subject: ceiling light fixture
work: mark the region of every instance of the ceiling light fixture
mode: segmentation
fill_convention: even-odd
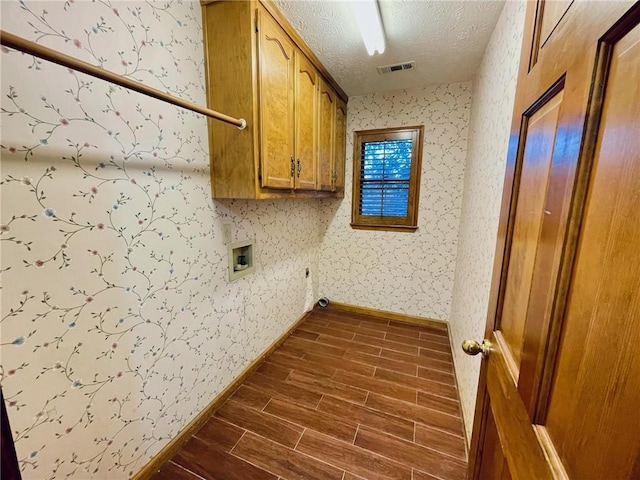
[[[358,0],[350,2],[351,6],[357,24],[366,47],[368,53],[372,56],[377,50],[381,55],[385,49],[385,40],[378,5],[376,0]]]

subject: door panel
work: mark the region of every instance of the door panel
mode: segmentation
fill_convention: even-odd
[[[335,112],[336,108],[336,95],[328,84],[324,80],[320,80],[319,107],[319,136],[318,159],[318,190],[327,191],[332,191],[332,175],[334,144]]]
[[[484,460],[479,473],[478,480],[507,480],[511,478],[509,474],[508,466],[500,445],[500,441],[492,412],[489,410],[487,414],[487,424],[485,430],[485,435],[483,443],[483,455]]]
[[[593,2],[574,0],[560,15],[560,28],[552,29],[544,48],[537,50],[542,3],[529,2],[507,165],[496,262],[486,334],[490,348],[467,347],[469,352],[489,353],[482,366],[470,456],[470,479],[488,478],[588,480],[628,480],[640,478],[640,351],[636,346],[640,332],[640,2]],[[531,54],[538,55],[534,66],[530,64]]]
[[[258,10],[259,24],[259,81],[260,141],[261,183],[263,187],[289,189],[293,187],[292,161],[294,153],[293,149],[294,113],[294,46],[284,31],[266,12]]]
[[[540,29],[541,47],[543,47],[565,14],[569,9],[574,0],[545,0],[543,3],[542,18],[540,22]]]
[[[638,455],[640,451],[640,352],[637,346],[640,333],[640,92],[638,87],[640,76],[640,25],[636,27],[616,44],[613,51],[586,212],[576,260],[573,283],[566,312],[552,392],[550,396],[546,427],[570,478],[640,478]]]
[[[507,277],[502,318],[499,328],[504,336],[514,363],[519,370],[523,340],[525,319],[527,315],[529,293],[532,286],[533,274],[538,242],[544,217],[549,212],[545,209],[547,188],[552,172],[551,168],[560,108],[564,92],[560,91],[548,101],[530,118],[525,139],[525,148],[522,164],[521,180],[516,209],[516,214],[509,267]]]
[[[315,190],[316,186],[317,160],[317,128],[318,74],[315,68],[307,58],[296,49],[296,104],[295,108],[296,114],[296,164],[295,189]]]
[[[345,184],[346,140],[347,114],[347,105],[341,100],[337,98],[337,103],[335,125],[335,143],[333,175],[334,175],[333,190],[337,192],[343,192]]]
[[[552,471],[545,458],[544,452],[531,425],[528,412],[518,392],[516,374],[509,362],[506,341],[499,331],[494,333],[491,339],[492,349],[487,376],[487,391],[490,398],[490,405],[510,475],[515,480],[549,480],[553,479]]]

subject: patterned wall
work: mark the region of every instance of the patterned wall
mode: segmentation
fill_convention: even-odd
[[[1,379],[24,479],[125,478],[136,472],[246,366],[308,308],[317,296],[319,221],[317,201],[213,202],[210,197],[206,120],[200,116],[46,62],[2,48],[2,148],[0,239],[2,280]],[[68,1],[1,2],[3,29],[204,105],[202,34],[198,1],[155,2]],[[227,278],[227,252],[221,240],[221,224],[232,221],[236,239],[257,238],[257,272],[229,285]],[[304,267],[311,267],[312,277],[305,279]]]
[[[450,326],[457,377],[467,432],[469,439],[472,427],[480,364],[480,357],[469,357],[458,347],[465,338],[483,339],[493,265],[508,142],[524,23],[525,1],[507,1],[488,46],[478,74],[474,82],[468,150],[464,183],[464,192],[450,322]]]
[[[323,229],[327,232],[322,241],[320,275],[321,293],[334,301],[413,315],[445,320],[449,318],[458,236],[471,95],[471,83],[460,83],[418,89],[351,97],[348,106],[348,128],[346,182],[346,194],[343,202],[326,202]],[[360,130],[422,124],[426,127],[423,151],[418,229],[415,233],[405,233],[355,230],[350,227],[351,209],[353,131]]]

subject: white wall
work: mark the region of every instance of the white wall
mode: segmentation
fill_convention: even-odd
[[[487,312],[507,151],[524,23],[525,1],[507,1],[493,33],[473,85],[473,95],[462,207],[450,322],[450,326],[457,377],[467,433],[470,439],[480,365],[480,358],[466,356],[458,346],[467,338],[479,340],[483,338]]]
[[[211,201],[206,119],[201,116],[13,51],[2,50],[1,206],[2,336],[1,379],[24,479],[123,478],[135,473],[254,359],[310,307],[317,296],[319,222],[318,201]],[[2,28],[195,102],[205,105],[200,2],[2,2]],[[257,272],[229,285],[226,246],[222,242],[221,223],[233,222],[236,239],[257,238]],[[305,279],[305,267],[311,267],[312,277]]]
[[[454,274],[467,139],[471,95],[470,82],[351,97],[348,104],[347,155],[345,198],[342,202],[326,201],[324,207],[324,236],[321,247],[320,294],[333,301],[443,320],[449,317]],[[355,230],[350,227],[353,168],[353,131],[412,125],[425,125],[420,192],[418,230],[412,233]]]

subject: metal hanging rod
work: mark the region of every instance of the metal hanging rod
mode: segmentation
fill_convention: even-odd
[[[126,88],[174,105],[199,113],[226,123],[237,126],[241,130],[245,129],[246,121],[242,118],[238,119],[204,107],[145,85],[139,82],[96,66],[60,52],[38,44],[13,34],[0,30],[0,43],[5,46],[69,68]]]

